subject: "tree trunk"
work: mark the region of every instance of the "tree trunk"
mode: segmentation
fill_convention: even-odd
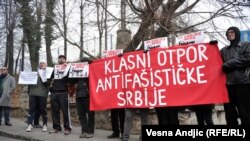
[[[15,70],[14,71],[16,75],[17,73],[17,69],[19,61],[20,55],[22,50],[22,46],[21,46],[18,52],[18,55],[15,62]],[[20,64],[19,63],[19,65],[20,65]]]
[[[53,66],[52,56],[51,51],[51,47],[53,39],[53,30],[52,25],[53,27],[53,21],[54,15],[55,15],[53,11],[55,3],[55,0],[46,0],[46,7],[45,24],[45,39],[46,49],[47,65],[49,66]]]
[[[84,29],[83,20],[83,8],[84,10],[83,0],[81,0],[80,11],[80,48],[84,50],[83,46],[84,48],[83,35],[83,29],[84,31],[83,27]],[[80,51],[80,59],[84,58],[83,57],[83,53],[84,52]]]
[[[9,32],[8,37],[9,35],[8,40],[9,48],[8,52],[9,50],[8,55],[9,53],[8,57],[9,55],[8,60],[9,58],[8,65],[8,69],[10,74],[12,75],[14,71],[13,69],[14,65],[14,58],[13,60],[14,56],[14,47],[13,43],[14,45],[13,35],[14,37],[13,33],[13,29],[10,29]]]
[[[66,14],[65,10],[66,12],[65,0],[61,0],[63,1],[63,19],[64,33],[64,54],[67,58],[67,38],[66,40],[67,36],[67,29],[66,18]]]

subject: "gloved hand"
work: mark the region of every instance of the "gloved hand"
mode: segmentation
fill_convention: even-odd
[[[218,44],[218,41],[216,40],[212,40],[208,43],[212,45]]]
[[[123,55],[123,53],[119,53],[118,56],[118,57],[122,57]]]
[[[145,52],[143,53],[147,53],[150,49],[147,49],[143,51]]]
[[[88,64],[91,64],[92,62],[92,60],[90,60],[89,59]]]

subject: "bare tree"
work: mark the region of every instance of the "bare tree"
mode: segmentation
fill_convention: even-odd
[[[42,20],[41,15],[42,5],[42,1],[35,1],[36,9],[35,13],[37,14],[35,15],[33,15],[33,10],[30,5],[31,1],[32,0],[17,0],[17,1],[20,5],[20,13],[22,18],[21,22],[25,37],[29,50],[31,66],[32,70],[35,71],[37,70],[39,58],[39,50],[41,47],[41,34],[42,36],[41,28],[41,24]]]
[[[13,74],[14,72],[14,30],[16,27],[17,13],[18,15],[17,8],[17,7],[12,0],[8,0],[10,1],[6,1],[5,6],[5,19],[6,35],[7,35],[6,40],[6,47],[5,62],[5,66],[9,66],[8,67],[10,74]]]
[[[210,5],[214,5],[214,11],[200,12],[194,9],[199,3],[206,2],[201,0],[196,0],[191,2],[183,0],[160,0],[154,1],[148,0],[144,0],[142,6],[137,2],[132,0],[128,0],[128,4],[133,12],[138,15],[138,16],[141,21],[138,29],[133,38],[128,46],[125,50],[125,52],[134,51],[141,41],[147,39],[160,37],[167,36],[170,34],[175,34],[175,35],[193,30],[203,30],[198,28],[199,26],[207,23],[218,17],[231,17],[235,18],[240,16],[234,16],[233,12],[237,12],[236,7],[239,7],[239,2],[232,0],[209,1]],[[185,18],[190,19],[187,17],[191,17],[196,20],[184,20]],[[207,14],[206,17],[201,14]],[[139,49],[143,49],[142,45]],[[197,19],[202,19],[198,21]]]
[[[102,50],[102,37],[104,28],[103,27],[103,22],[102,22],[104,18],[104,13],[106,12],[101,11],[100,6],[101,2],[100,4],[99,0],[96,0],[97,17],[97,23],[99,34],[99,52],[100,50],[99,55],[101,58],[103,48]]]

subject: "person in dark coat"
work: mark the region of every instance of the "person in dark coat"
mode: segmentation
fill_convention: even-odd
[[[222,69],[226,74],[226,83],[229,96],[229,103],[225,103],[224,106],[226,121],[228,125],[237,125],[239,124],[238,117],[239,115],[241,122],[241,124],[245,125],[249,125],[250,123],[250,79],[247,73],[246,74],[246,69],[250,67],[250,42],[240,41],[240,31],[238,27],[231,27],[227,29],[226,34],[227,40],[230,41],[230,45],[229,45],[225,47],[220,50],[223,62]]]
[[[95,113],[94,111],[90,111],[90,105],[89,86],[89,78],[78,78],[76,84],[77,84],[76,89],[76,98],[77,112],[81,126],[81,131],[80,138],[92,138],[94,134],[95,124]],[[88,58],[84,58],[80,61],[85,62],[89,62],[89,60]]]
[[[62,128],[60,122],[60,111],[62,111],[63,117],[63,119],[64,135],[68,135],[70,134],[72,129],[70,117],[69,102],[68,86],[70,83],[70,81],[67,74],[67,76],[62,77],[61,79],[56,79],[52,78],[50,86],[50,90],[51,94],[50,97],[51,111],[53,126],[53,130],[52,130],[48,133],[57,133],[62,131]],[[67,65],[66,60],[66,56],[62,55],[59,55],[58,60],[59,64],[62,65]]]
[[[12,125],[10,122],[10,114],[11,100],[11,96],[16,87],[16,81],[14,77],[10,75],[9,75],[7,67],[2,67],[0,70],[1,71],[0,80],[0,124],[1,126],[2,117],[2,113],[4,113],[5,123],[5,125],[9,126],[13,126]]]

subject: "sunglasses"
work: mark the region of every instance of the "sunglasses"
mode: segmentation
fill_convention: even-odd
[[[0,69],[1,70],[7,70],[5,69]]]

